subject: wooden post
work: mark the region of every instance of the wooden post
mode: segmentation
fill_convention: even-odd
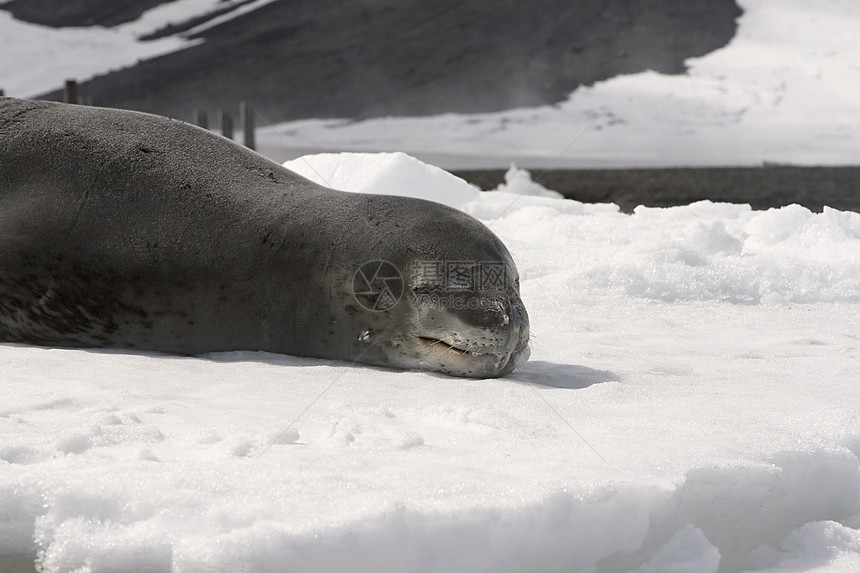
[[[79,104],[79,91],[77,82],[73,79],[68,79],[65,81],[64,100],[66,103]]]
[[[206,111],[200,110],[195,110],[195,124],[200,127],[205,129],[209,129],[208,116]]]
[[[233,137],[233,121],[229,114],[221,110],[220,115],[220,122],[222,135],[227,138],[232,139]]]
[[[243,144],[250,149],[255,150],[254,117],[253,109],[243,100],[240,104],[240,118],[243,135]]]

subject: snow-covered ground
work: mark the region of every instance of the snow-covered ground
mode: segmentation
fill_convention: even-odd
[[[752,571],[857,571],[860,566],[860,369],[860,214],[830,210],[817,214],[797,206],[758,212],[741,205],[703,203],[623,214],[611,205],[588,205],[556,198],[528,182],[528,173],[511,171],[507,187],[481,195],[460,180],[402,155],[346,155],[315,156],[289,165],[336,187],[364,189],[414,188],[416,194],[456,205],[487,223],[507,243],[519,266],[533,333],[531,360],[503,380],[470,380],[312,359],[246,352],[193,357],[0,345],[0,564],[38,561],[43,571],[289,571],[702,573]]]

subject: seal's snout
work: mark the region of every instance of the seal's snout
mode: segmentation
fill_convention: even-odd
[[[497,302],[491,312],[494,326],[492,330],[502,338],[506,347],[512,352],[521,351],[528,343],[529,334],[528,318],[523,304],[517,297]]]
[[[511,324],[516,326],[516,344],[514,347],[514,352],[520,352],[528,346],[529,338],[529,322],[528,315],[522,302],[518,297],[516,299],[509,302],[509,313]]]
[[[418,309],[416,324],[417,347],[422,363],[452,375],[482,378],[503,376],[511,371],[520,360],[528,346],[529,332],[528,315],[517,293],[500,293],[492,298],[480,298],[477,293],[471,298],[464,297],[460,300],[472,301],[473,304],[424,306]]]
[[[460,313],[460,317],[470,324],[483,330],[482,341],[489,347],[493,347],[493,351],[513,353],[522,350],[528,343],[529,333],[528,318],[522,301],[515,295],[509,298],[500,298],[496,300],[486,302],[476,308]]]
[[[501,305],[498,319],[499,323],[499,330],[505,335],[508,340],[508,346],[513,349],[518,341],[520,331],[522,324],[522,319],[515,305],[512,301],[507,301]]]

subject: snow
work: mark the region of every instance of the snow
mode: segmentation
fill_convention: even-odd
[[[193,357],[0,345],[0,437],[0,563],[39,563],[43,571],[418,571],[731,572],[855,571],[860,561],[860,411],[857,400],[860,299],[860,214],[829,209],[817,214],[797,206],[755,212],[747,206],[708,203],[622,214],[615,205],[593,205],[521,192],[528,173],[514,170],[500,191],[479,194],[465,182],[402,154],[329,154],[290,164],[338,186],[364,190],[391,180],[428,199],[443,199],[482,219],[505,241],[517,261],[533,333],[531,360],[503,380],[472,380],[263,353],[239,352]]]
[[[432,197],[434,201],[457,207],[477,198],[480,190],[458,179],[453,184],[450,174],[438,167],[426,164],[401,152],[372,154],[342,153],[316,154],[285,162],[285,167],[319,184],[343,191],[406,196],[420,198]],[[415,177],[416,172],[422,173],[422,177]]]

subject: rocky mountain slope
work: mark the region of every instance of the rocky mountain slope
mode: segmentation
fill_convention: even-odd
[[[621,0],[537,0],[530,2],[487,0],[440,0],[433,2],[401,2],[397,0],[359,0],[351,2],[278,0],[190,37],[204,39],[201,44],[92,79],[81,86],[95,104],[143,110],[188,119],[194,109],[233,109],[239,100],[248,100],[270,122],[313,117],[363,118],[390,115],[423,115],[450,112],[483,112],[562,101],[577,86],[648,69],[669,73],[683,72],[686,58],[702,55],[725,45],[733,36],[740,10],[733,0],[652,0],[644,3]],[[146,9],[164,0],[13,0],[0,6],[20,19],[56,27],[98,25],[110,27],[136,18]],[[158,35],[186,34],[201,18],[161,30]],[[44,96],[59,99],[59,90]]]

